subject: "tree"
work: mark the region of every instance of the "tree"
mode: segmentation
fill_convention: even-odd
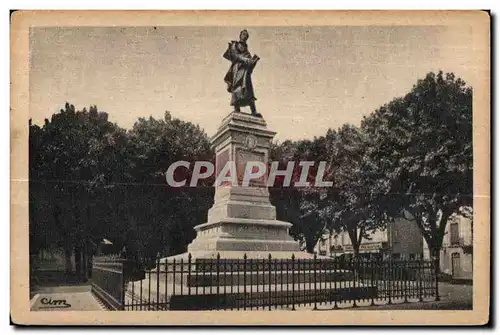
[[[436,265],[436,271],[439,272],[439,256],[447,221],[452,214],[459,212],[467,206],[472,206],[472,175],[473,169],[472,146],[472,89],[466,86],[465,82],[451,73],[444,75],[441,71],[437,74],[430,73],[416,84],[408,94],[401,98],[397,98],[380,108],[362,121],[362,128],[369,138],[368,156],[379,176],[379,183],[382,191],[379,198],[387,205],[386,212],[393,217],[409,213],[418,226],[429,248]]]
[[[331,130],[327,131],[327,151],[330,158],[330,171],[328,177],[334,183],[320,203],[321,214],[327,221],[327,229],[332,233],[347,232],[352,244],[355,257],[359,256],[359,247],[364,239],[370,239],[370,233],[376,230],[385,228],[387,220],[376,198],[377,190],[376,180],[371,166],[365,154],[368,143],[366,137],[357,127],[347,124],[335,131]]]
[[[206,180],[196,188],[186,187],[175,188],[167,185],[165,181],[165,174],[169,166],[176,161],[183,160],[194,161],[198,160],[213,161],[214,155],[209,143],[208,136],[199,126],[171,117],[170,112],[165,112],[164,119],[144,118],[139,118],[128,134],[131,148],[132,178],[137,185],[128,187],[128,191],[132,196],[129,200],[132,204],[127,215],[134,217],[134,227],[130,228],[139,231],[139,236],[135,235],[140,253],[150,257],[156,256],[158,252],[166,255],[177,254],[185,251],[187,245],[196,236],[193,227],[203,222],[213,201],[213,188],[208,186],[210,181]]]
[[[66,103],[65,108],[53,116],[41,127],[30,123],[30,252],[35,255],[39,250],[59,246],[65,250],[67,272],[72,272],[71,256],[75,254],[77,274],[82,274],[86,263],[85,242],[89,240],[98,241],[105,237],[113,242],[119,250],[125,247],[140,256],[153,257],[160,251],[168,254],[182,252],[194,236],[193,226],[202,223],[213,198],[213,188],[202,185],[197,188],[172,188],[165,184],[165,173],[171,163],[178,160],[214,160],[206,134],[198,126],[172,118],[168,112],[162,120],[140,118],[131,130],[127,131],[108,121],[107,114],[98,111],[96,105],[78,112],[73,105]]]
[[[325,231],[326,221],[320,215],[318,206],[319,202],[315,195],[306,193],[303,189],[292,187],[275,187],[270,190],[271,201],[276,207],[278,219],[292,223],[290,234],[297,240],[298,240],[308,253],[313,253],[317,242]]]
[[[127,140],[125,131],[109,121],[106,113],[98,111],[96,106],[91,106],[89,110],[76,111],[74,106],[66,103],[65,108],[52,116],[50,122],[47,118],[42,127],[30,123],[30,197],[32,201],[30,205],[30,230],[32,238],[30,242],[34,248],[44,248],[55,244],[63,247],[66,258],[66,272],[72,272],[70,256],[74,250],[77,275],[82,275],[86,261],[85,254],[81,257],[85,241],[98,234],[103,222],[91,217],[92,213],[90,206],[98,190],[123,178],[123,171],[127,169],[122,163],[122,159],[125,154]]]
[[[290,230],[290,234],[304,246],[307,252],[312,253],[319,239],[325,231],[326,223],[326,217],[322,216],[320,205],[321,203],[320,199],[324,196],[324,189],[320,187],[308,186],[310,187],[295,187],[293,184],[288,187],[283,187],[283,178],[278,178],[275,184],[270,190],[270,194],[271,202],[276,206],[277,214],[277,218],[294,224]],[[311,140],[293,141],[286,141],[280,144],[273,144],[270,151],[270,160],[279,162],[279,169],[284,171],[289,161],[295,161],[295,166],[294,173],[292,177],[292,183],[298,181],[302,171],[299,167],[299,161],[312,161],[317,162],[325,160],[326,144],[324,137],[318,137]],[[317,166],[310,168],[308,181],[313,183]]]

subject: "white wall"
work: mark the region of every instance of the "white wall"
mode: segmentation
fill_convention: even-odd
[[[417,257],[421,255],[423,251],[423,247],[422,236],[420,231],[417,225],[414,221],[410,221],[403,218],[398,218],[395,222],[390,225],[391,229],[390,230],[392,234],[392,253],[398,253],[407,257],[411,254]]]

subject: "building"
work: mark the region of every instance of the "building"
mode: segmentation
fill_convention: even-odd
[[[387,257],[391,254],[393,259],[413,259],[422,257],[423,247],[422,236],[417,225],[412,221],[400,218],[391,223],[388,223],[386,229],[380,229],[370,234],[370,238],[362,240],[359,250],[360,254],[376,254],[382,257]],[[314,250],[319,255],[334,257],[343,254],[353,254],[354,250],[348,234],[345,231],[338,234],[326,234],[321,237]]]
[[[449,218],[447,225],[440,254],[440,269],[442,273],[449,275],[454,279],[472,279],[473,275],[473,256],[472,252],[473,230],[472,232],[473,226],[472,220],[462,216],[456,215]],[[424,259],[430,259],[430,253],[427,244],[424,239]]]

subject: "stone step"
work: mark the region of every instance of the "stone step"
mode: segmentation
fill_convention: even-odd
[[[316,289],[305,283],[282,285],[284,286],[264,285],[227,286],[205,288],[191,288],[184,286],[176,286],[175,289],[157,294],[153,286],[151,290],[143,286],[142,295],[135,289],[133,296],[130,286],[126,293],[126,305],[149,305],[154,309],[185,310],[230,309],[239,309],[263,306],[278,306],[298,304],[340,301],[347,301],[376,298],[378,289],[374,286],[356,284],[351,282],[338,282],[336,289],[333,283],[329,282],[317,283]]]
[[[336,282],[352,280],[354,276],[353,272],[342,270],[330,271],[312,270],[300,271],[302,272],[288,271],[270,271],[260,272],[256,271],[232,272],[205,272],[201,273],[191,272],[192,273],[184,272],[168,273],[156,272],[146,275],[146,279],[150,278],[155,284],[158,279],[162,282],[160,286],[164,286],[166,281],[170,285],[174,285],[178,284],[190,286],[214,286],[256,284],[287,284],[298,283],[321,282]]]
[[[192,272],[230,272],[253,271],[291,271],[292,269],[297,271],[312,270],[341,270],[347,268],[347,264],[340,263],[338,260],[322,259],[298,259],[293,261],[288,259],[283,260],[279,259],[269,261],[268,259],[222,259],[218,260],[210,259],[201,259],[199,258],[191,262],[186,260],[174,262],[170,261],[165,265],[165,263],[160,263],[160,270],[164,272],[167,265],[168,272],[188,272],[190,267]]]
[[[369,299],[377,296],[377,289],[374,287],[350,287],[338,289],[322,289],[312,290],[308,289],[295,292],[289,290],[283,291],[263,291],[248,293],[237,293],[194,295],[176,295],[171,297],[169,304],[169,310],[198,310],[221,309],[237,309],[258,307],[262,306],[295,305],[315,302],[319,303],[324,302]]]
[[[345,271],[329,272],[323,271],[303,271],[299,273],[288,271],[282,272],[247,272],[225,273],[213,273],[193,274],[188,276],[184,276],[185,283],[189,286],[206,286],[229,285],[258,284],[283,284],[298,283],[321,282],[345,281],[353,279],[353,273]],[[177,282],[181,279],[181,275],[176,275]]]

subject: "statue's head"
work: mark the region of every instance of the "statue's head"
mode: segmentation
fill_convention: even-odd
[[[245,29],[240,32],[240,41],[246,42],[248,40],[249,36],[248,31]]]

